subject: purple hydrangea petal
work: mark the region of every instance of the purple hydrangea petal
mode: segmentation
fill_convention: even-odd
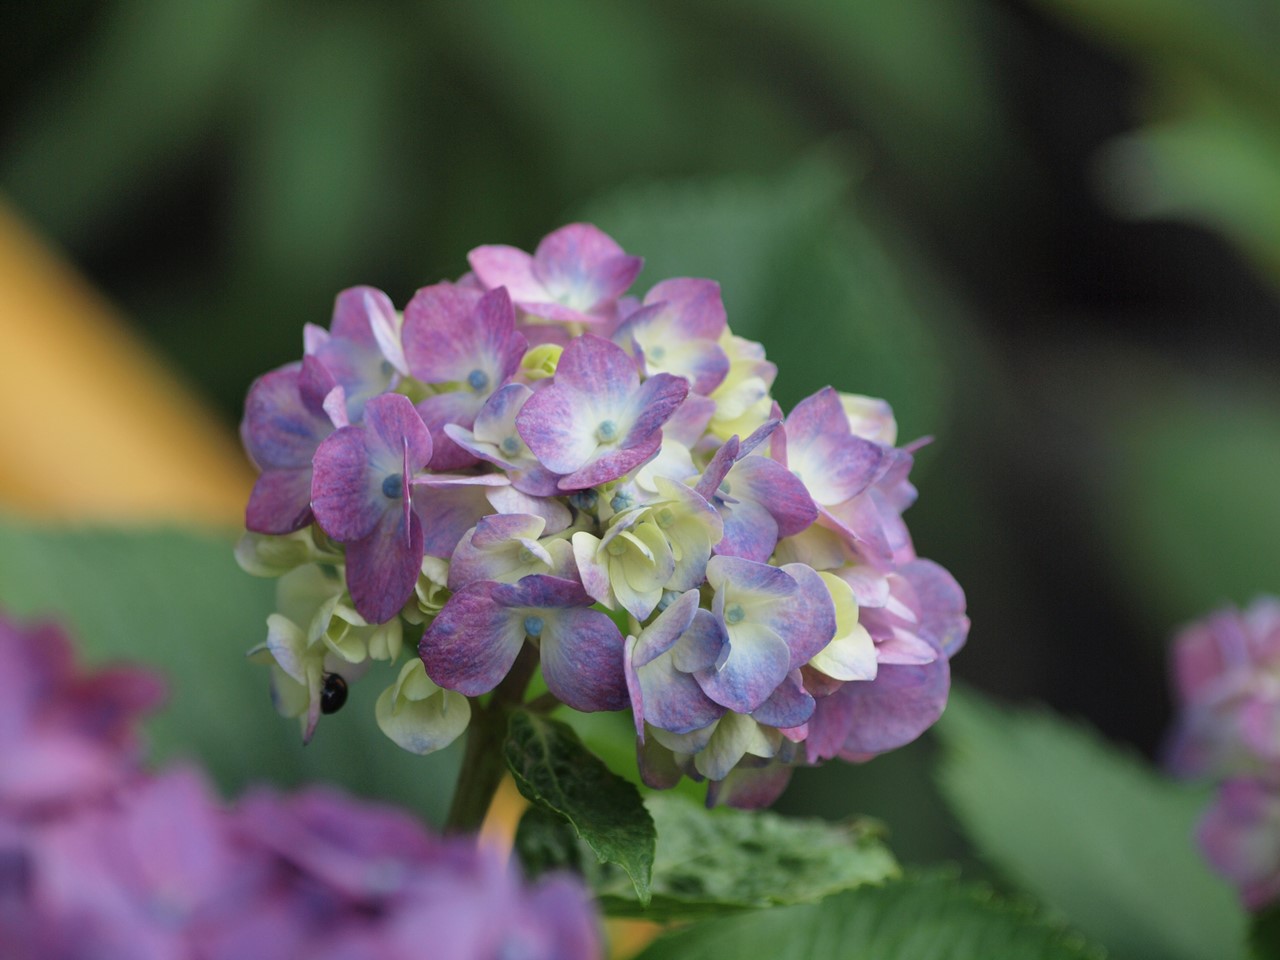
[[[682,672],[691,673],[711,668],[720,658],[729,639],[724,624],[710,611],[699,609],[695,613],[690,625],[670,650],[673,665]]]
[[[304,401],[299,386],[300,366],[295,364],[268,373],[257,379],[251,387],[247,397],[241,433],[247,452],[261,469],[309,467],[317,446],[334,428],[321,409],[309,407]]]
[[[837,693],[820,701],[818,713],[827,704],[835,701],[846,714],[848,722],[847,733],[839,751],[841,756],[856,760],[897,748],[913,741],[940,717],[946,704],[950,686],[949,662],[944,658],[939,658],[932,663],[919,666],[883,665],[874,681],[846,683]]]
[[[347,544],[346,549],[347,584],[356,610],[368,623],[384,623],[396,615],[412,595],[423,560],[423,530],[418,517],[410,513],[407,529],[404,514],[398,510],[386,510],[372,532],[367,536]]]
[[[1238,778],[1226,781],[1197,827],[1197,840],[1213,868],[1236,887],[1245,906],[1250,909],[1261,909],[1280,896],[1280,794],[1275,787],[1257,779]]]
[[[558,389],[554,385],[536,392],[520,411],[516,421],[519,434],[538,460],[551,472],[562,475],[571,474],[588,462],[599,446],[598,431],[600,420],[596,419],[586,398],[576,391]]]
[[[487,500],[498,513],[523,513],[541,517],[546,525],[543,532],[543,536],[550,536],[561,532],[569,527],[573,519],[572,512],[560,501],[549,496],[531,495],[513,482],[509,487],[499,486],[488,488]]]
[[[646,380],[631,400],[631,405],[634,412],[631,427],[623,441],[624,447],[640,443],[657,432],[674,413],[688,395],[690,385],[683,378],[665,374],[659,374]]]
[[[468,365],[475,343],[468,335],[469,322],[483,294],[475,289],[448,282],[441,282],[418,290],[405,308],[402,338],[406,358],[413,376],[423,382],[436,383],[465,380],[472,367]]]
[[[534,254],[533,273],[557,301],[584,312],[589,311],[605,301],[615,300],[622,295],[635,279],[644,263],[641,258],[627,255],[611,237],[590,224],[576,223],[561,228],[543,238]]]
[[[418,413],[430,431],[433,443],[433,455],[429,466],[436,471],[453,471],[467,468],[476,464],[479,458],[474,451],[456,442],[447,429],[451,425],[470,427],[484,404],[485,398],[470,391],[456,391],[428,396],[417,405]]]
[[[488,290],[504,285],[513,300],[519,302],[532,302],[541,300],[547,295],[542,282],[535,277],[533,271],[533,257],[524,251],[505,245],[487,245],[473,249],[468,256],[468,261],[475,274]]]
[[[419,646],[419,653],[429,676],[438,685],[471,696],[477,696],[493,689],[511,669],[525,641],[523,617],[496,602],[492,595],[495,585],[487,582],[477,582],[454,594],[424,633]]]
[[[711,700],[703,690],[694,677],[675,668],[670,657],[662,656],[636,671],[640,688],[644,722],[679,735],[707,727],[724,714],[726,708]]]
[[[689,393],[663,426],[664,437],[668,438],[691,448],[699,442],[705,434],[708,426],[717,409],[716,402],[707,397]]]
[[[500,287],[484,294],[466,316],[449,316],[448,323],[424,332],[430,344],[429,356],[418,353],[419,378],[427,382],[459,381],[470,389],[485,396],[492,392],[516,370],[527,346],[525,338],[515,330],[515,315],[507,289]]]
[[[709,562],[707,568],[707,580],[719,595],[729,589],[750,595],[759,594],[779,599],[793,595],[798,588],[796,581],[781,569],[767,564],[750,562],[736,558],[715,556]]]
[[[495,512],[488,496],[493,484],[504,485],[508,483],[505,477],[493,474],[476,476],[426,475],[414,479],[413,507],[422,523],[424,534],[424,549],[427,555],[447,559],[452,555],[462,537],[483,517]]]
[[[748,810],[761,809],[771,806],[781,797],[790,781],[793,769],[790,765],[775,762],[759,767],[740,766],[733,769],[723,780],[708,783],[707,806],[714,806],[721,803],[734,808]]]
[[[513,584],[494,584],[491,591],[494,601],[504,606],[513,607],[523,606],[553,608],[590,605],[591,599],[579,583],[571,580],[545,575],[530,575]]]
[[[370,347],[376,347],[379,343],[374,331],[374,317],[380,314],[394,314],[394,307],[385,293],[370,286],[356,286],[342,291],[337,295],[329,331],[332,336]]]
[[[316,518],[327,534],[339,542],[357,541],[369,535],[387,510],[389,500],[383,493],[383,478],[370,469],[365,430],[361,427],[349,426],[336,431],[320,445],[315,454],[311,499]]]
[[[793,728],[805,723],[813,714],[816,703],[813,697],[805,690],[798,670],[793,670],[761,706],[752,713],[753,718],[763,724],[780,728]]]
[[[640,385],[639,374],[634,360],[615,344],[608,340],[592,334],[584,334],[571,341],[562,354],[558,363],[552,387],[567,387],[589,398],[600,410],[618,411],[636,391]],[[535,392],[535,400],[548,390]]]
[[[643,464],[656,455],[662,443],[661,432],[656,432],[635,445],[614,450],[594,458],[581,468],[558,480],[558,490],[565,491],[587,489],[622,477]]]
[[[247,529],[257,533],[283,535],[301,529],[311,523],[313,516],[310,504],[312,483],[312,472],[310,466],[296,469],[268,469],[259,476],[252,491],[246,508],[245,523]]]
[[[785,421],[785,454],[787,467],[798,475],[815,501],[823,506],[840,503],[862,492],[874,481],[882,465],[884,455],[879,445],[852,435],[837,392],[827,386],[799,403]],[[775,450],[780,434],[775,434]]]
[[[704,692],[714,701],[738,713],[750,714],[763,704],[788,674],[790,669],[791,653],[786,640],[764,625],[747,621],[731,627],[728,657],[722,664],[700,671],[694,675]]]
[[[679,316],[678,327],[685,337],[716,341],[726,331],[727,319],[719,284],[711,280],[687,278],[676,278],[663,281],[654,286],[645,296],[645,304],[665,304],[668,309]]]
[[[700,599],[698,590],[688,590],[667,606],[652,623],[643,630],[637,642],[632,658],[636,667],[644,666],[669,650],[679,641],[692,622],[699,607]]]
[[[715,547],[715,552],[722,555],[741,558],[762,563],[768,560],[773,553],[779,539],[776,521],[766,508],[754,501],[745,501],[721,508],[725,534]]]
[[[371,459],[378,456],[384,451],[391,461],[397,465],[406,457],[410,473],[415,474],[425,468],[432,457],[432,440],[429,430],[408,398],[394,393],[374,398],[366,405],[365,426],[373,435],[369,447]]]
[[[540,644],[543,676],[550,691],[571,708],[584,712],[622,710],[629,702],[623,666],[623,639],[616,625],[606,613],[583,607],[569,607],[542,614],[545,621]]]
[[[679,783],[685,773],[670,749],[658,741],[657,737],[647,737],[642,735],[637,738],[637,766],[642,782],[651,789],[671,789]]]
[[[795,580],[799,589],[793,594],[772,607],[761,620],[785,637],[792,652],[791,670],[805,664],[834,638],[836,627],[834,604],[829,591],[815,571],[806,564],[785,564],[781,569]]]
[[[767,508],[777,525],[779,538],[798,534],[812,524],[818,515],[817,508],[804,484],[777,462],[762,456],[743,455],[735,464],[727,476],[730,495],[739,500],[751,500]]]

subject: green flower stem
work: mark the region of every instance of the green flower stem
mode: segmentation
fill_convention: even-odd
[[[445,831],[452,833],[474,833],[479,829],[506,770],[503,748],[506,737],[510,707],[521,703],[526,688],[538,664],[538,653],[531,645],[526,644],[506,678],[495,689],[487,705],[482,706],[474,701],[471,723],[468,728],[464,757],[449,812],[445,822]]]

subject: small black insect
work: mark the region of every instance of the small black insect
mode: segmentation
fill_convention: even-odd
[[[323,683],[321,693],[321,713],[327,715],[333,714],[340,710],[346,702],[348,694],[348,687],[344,678],[336,673],[326,673],[323,678]]]

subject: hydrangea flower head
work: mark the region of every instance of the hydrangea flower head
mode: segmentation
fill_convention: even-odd
[[[861,761],[912,740],[939,717],[950,685],[948,662],[968,634],[964,595],[943,568],[917,557],[902,515],[916,497],[908,478],[917,446],[896,447],[897,426],[887,402],[823,387],[785,412],[770,392],[777,373],[761,345],[733,334],[724,293],[712,278],[657,278],[639,300],[627,294],[643,263],[595,226],[573,223],[546,236],[531,254],[506,244],[478,247],[468,257],[471,273],[418,290],[400,316],[382,294],[365,287],[344,293],[329,332],[308,334],[308,352],[273,407],[253,392],[246,440],[264,475],[286,471],[290,492],[309,477],[310,501],[278,508],[279,522],[258,526],[237,554],[250,573],[292,576],[290,566],[319,568],[329,594],[309,612],[275,617],[257,658],[271,663],[277,706],[312,736],[326,712],[326,690],[383,673],[376,721],[395,742],[416,753],[439,748],[463,733],[476,699],[524,683],[531,668],[549,691],[527,705],[632,711],[642,775],[653,785],[668,786],[683,776],[709,781],[709,799],[742,804],[769,803],[794,767],[837,757]],[[278,456],[264,453],[276,408],[298,442]],[[392,636],[418,637],[418,661],[399,662]]]
[[[1216,799],[1201,820],[1197,838],[1212,867],[1236,886],[1246,907],[1260,909],[1280,898],[1280,600],[1264,596],[1244,610],[1223,609],[1183,628],[1175,638],[1172,653],[1172,680],[1180,711],[1167,749],[1167,764],[1179,777],[1209,777],[1221,783]]]

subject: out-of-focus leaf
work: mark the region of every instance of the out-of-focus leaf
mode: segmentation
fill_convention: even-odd
[[[817,820],[787,818],[767,811],[745,811],[720,808],[712,811],[678,796],[652,794],[645,801],[655,823],[658,839],[653,869],[652,900],[646,908],[638,902],[625,877],[604,867],[597,876],[596,891],[606,915],[639,917],[659,921],[716,915],[769,906],[815,902],[840,891],[891,880],[899,875],[897,863],[872,824],[862,823],[833,824]]]
[[[135,661],[162,671],[170,685],[170,703],[148,726],[158,761],[187,756],[204,764],[226,792],[237,792],[250,782],[268,781],[285,786],[313,780],[330,781],[367,796],[402,804],[440,823],[456,777],[458,750],[418,758],[399,749],[380,732],[374,720],[374,700],[395,678],[395,669],[374,669],[353,687],[343,712],[323,718],[312,744],[302,747],[297,722],[277,716],[269,699],[267,670],[246,662],[245,651],[266,637],[265,616],[274,609],[274,583],[245,575],[232,559],[233,539],[188,531],[43,528],[0,519],[0,605],[18,617],[53,617],[67,626],[89,659]]]
[[[1038,918],[1028,907],[998,899],[988,889],[940,875],[906,880],[844,892],[817,903],[774,908],[702,922],[657,940],[638,960],[722,960],[727,957],[758,957],[773,960],[1064,960],[1101,960],[1102,953],[1071,933]]]
[[[738,29],[752,29],[772,45],[793,46],[796,58],[815,71],[824,91],[841,99],[857,124],[897,166],[907,169],[915,191],[929,194],[935,203],[952,207],[998,170],[1006,179],[1020,158],[1001,116],[989,51],[992,12],[981,4],[938,0],[904,0],[890,4],[833,2],[804,0],[781,5],[764,0],[721,0],[713,5],[719,18],[732,18]]]
[[[550,871],[567,870],[577,873],[584,872],[583,843],[567,820],[545,807],[531,804],[521,817],[515,834],[514,849],[527,876],[532,879]]]
[[[707,277],[720,282],[731,328],[742,336],[759,339],[771,318],[769,311],[779,286],[815,236],[825,236],[848,190],[849,177],[823,158],[800,166],[789,175],[778,179],[737,177],[698,181],[657,182],[623,189],[595,200],[582,216],[614,236],[627,251],[643,256],[646,264],[635,289],[640,292],[666,278],[684,276]]]
[[[1193,618],[1227,602],[1244,603],[1260,592],[1274,592],[1280,584],[1280,506],[1275,479],[1280,476],[1280,398],[1271,390],[1210,388],[1189,378],[1143,394],[1119,394],[1105,423],[1109,448],[1100,490],[1103,517],[1099,528],[1112,544],[1110,553],[1116,560],[1116,575],[1152,610],[1173,621]]]
[[[68,59],[41,96],[34,101],[7,138],[10,147],[0,152],[0,182],[34,219],[63,242],[73,242],[149,188],[156,172],[173,161],[175,154],[192,149],[226,99],[231,88],[238,47],[245,37],[254,35],[263,0],[221,0],[215,3],[184,4],[158,0],[117,0],[85,54]]]
[[[572,729],[565,724],[524,711],[514,711],[510,718],[505,754],[519,790],[527,799],[566,820],[602,863],[615,863],[626,872],[641,903],[648,903],[655,842],[654,823],[634,785],[610,772],[603,762],[588,751]]]
[[[1042,711],[1009,711],[984,702],[974,694],[953,690],[951,703],[936,728],[948,750],[941,774],[944,791],[976,847],[1020,886],[1066,916],[1081,931],[1105,946],[1117,960],[1234,960],[1244,955],[1245,918],[1231,890],[1210,872],[1193,845],[1193,825],[1208,800],[1207,793],[1166,780],[1084,730]]]
[[[396,110],[399,48],[387,46],[387,22],[368,13],[330,9],[321,17],[302,18],[282,12],[264,19],[262,34],[249,41],[248,75],[241,77],[249,113],[232,229],[243,240],[234,253],[244,266],[276,283],[295,277],[329,277],[335,291],[358,281],[355,270],[377,268],[376,256],[365,252],[379,248],[399,199],[386,185],[398,139],[393,135],[402,115]],[[429,195],[434,189],[429,177],[419,178],[415,190]],[[246,334],[262,324],[262,317],[253,317],[243,325]]]
[[[1280,283],[1280,110],[1258,111],[1245,104],[1201,91],[1170,119],[1154,123],[1109,145],[1103,156],[1103,175],[1108,178],[1107,188],[1119,208],[1135,217],[1182,218],[1203,222],[1232,238]]]
[[[1275,108],[1280,90],[1280,75],[1275,52],[1280,41],[1280,17],[1272,0],[1218,0],[1212,4],[1194,0],[1037,0],[1038,5],[1134,56],[1154,70],[1194,68],[1239,93]]]
[[[694,132],[683,124],[688,114],[681,110],[680,68],[660,23],[649,6],[600,4],[585,0],[548,0],[532,5],[513,0],[461,5],[449,10],[432,7],[432,18],[442,18],[467,54],[466,67],[476,67],[476,80],[490,85],[497,101],[510,107],[510,119],[540,132],[539,140],[556,160],[556,174],[567,182],[594,186],[621,173],[646,169],[666,158]]]
[[[595,202],[586,216],[616,237],[625,248],[647,258],[638,291],[671,276],[700,276],[719,280],[733,332],[762,342],[780,370],[774,393],[786,407],[828,383],[843,391],[883,396],[894,406],[906,440],[941,428],[941,414],[949,389],[934,328],[921,313],[939,307],[935,280],[892,254],[873,229],[847,211],[848,176],[826,157],[817,157],[777,180],[744,178],[631,187]]]

